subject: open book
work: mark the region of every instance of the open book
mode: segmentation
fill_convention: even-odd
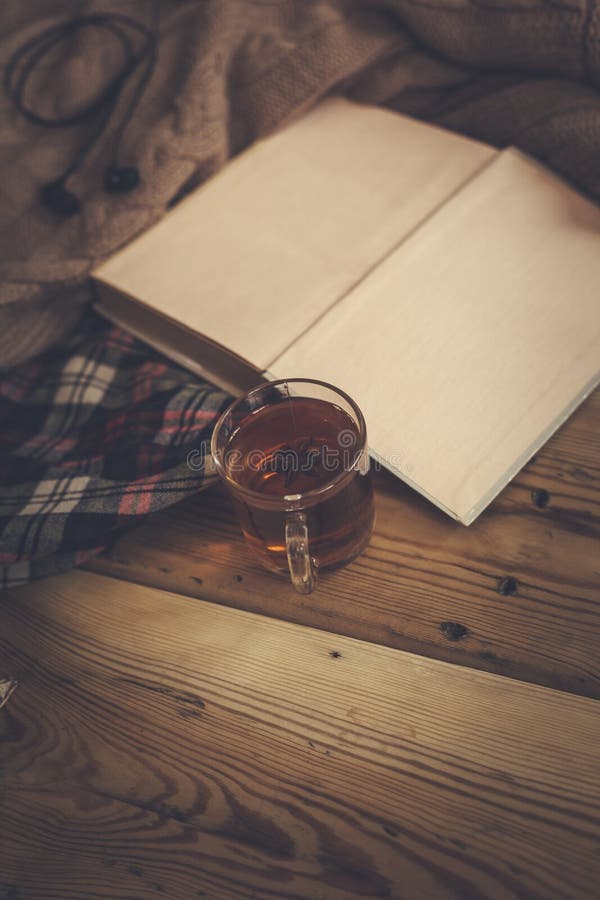
[[[372,456],[452,516],[468,525],[600,380],[600,210],[538,164],[512,149],[502,151],[387,111],[332,98],[281,131],[253,146],[182,202],[158,224],[95,270],[100,311],[193,371],[238,394],[267,377],[311,377],[328,381],[353,395],[365,414]]]

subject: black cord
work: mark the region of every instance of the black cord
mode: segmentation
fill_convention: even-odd
[[[105,188],[114,191],[128,190],[139,182],[139,175],[136,167],[119,165],[119,154],[124,133],[154,72],[157,58],[158,26],[158,0],[152,0],[152,21],[150,27],[123,14],[101,13],[72,18],[42,31],[17,48],[8,62],[4,76],[4,88],[15,107],[23,117],[34,124],[48,128],[61,128],[93,123],[89,134],[59,177],[41,190],[44,203],[67,215],[78,210],[80,205],[78,199],[65,188],[65,181],[81,167],[86,157],[103,133],[126,85],[137,70],[141,69],[141,75],[113,136],[111,161],[105,172]],[[97,97],[69,115],[49,116],[37,112],[27,101],[27,89],[37,68],[47,55],[75,34],[90,28],[100,29],[113,35],[121,45],[124,59],[121,66],[105,85]]]

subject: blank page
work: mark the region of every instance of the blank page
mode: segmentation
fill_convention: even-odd
[[[355,397],[366,415],[370,446],[385,465],[449,513],[468,524],[521,467],[600,379],[600,210],[536,164],[510,149],[499,156],[392,254],[268,369],[278,377],[310,376],[333,382]]]
[[[496,154],[492,148],[388,111],[335,99],[322,104],[295,123],[252,147],[179,205],[158,224],[94,271],[95,277],[233,351],[257,366],[265,367],[425,217]]]

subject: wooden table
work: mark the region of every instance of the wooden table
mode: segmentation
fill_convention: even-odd
[[[597,898],[600,884],[600,392],[594,394],[478,520],[468,529],[453,522],[392,477],[377,476],[378,522],[368,551],[344,571],[323,577],[316,594],[301,598],[283,581],[262,572],[245,549],[222,491],[214,489],[143,523],[83,570],[6,593],[1,598],[0,670],[13,672],[20,684],[0,713],[1,757],[0,900],[70,900],[178,898],[388,898],[480,900],[484,898]]]

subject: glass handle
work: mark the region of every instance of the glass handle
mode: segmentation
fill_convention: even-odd
[[[290,574],[293,585],[297,592],[304,594],[310,593],[314,590],[316,579],[314,562],[309,555],[309,540],[306,516],[303,512],[289,513],[286,519],[285,534],[287,556]]]

